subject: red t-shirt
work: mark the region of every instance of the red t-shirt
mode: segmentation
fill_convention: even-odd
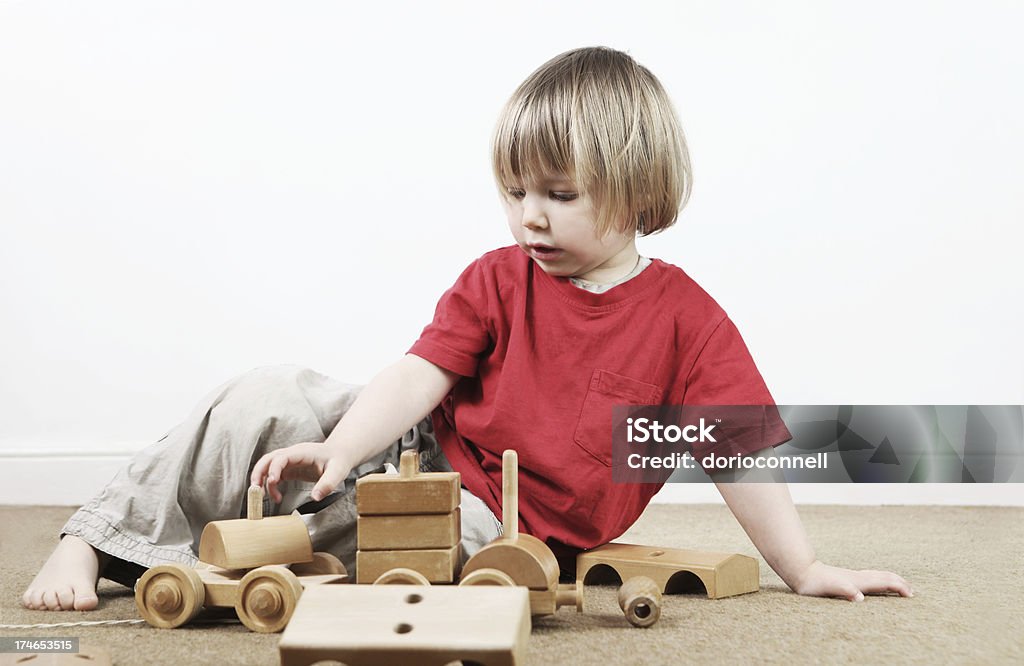
[[[599,295],[576,287],[568,279],[548,276],[516,245],[489,252],[472,263],[440,299],[434,316],[409,352],[463,377],[431,415],[438,442],[465,487],[501,515],[501,452],[510,448],[518,451],[520,529],[545,541],[559,553],[569,548],[588,548],[612,541],[632,525],[662,484],[613,484],[611,470],[611,406],[617,404],[761,405],[774,403],[738,331],[717,303],[679,268],[656,259],[635,277]],[[776,434],[779,443],[790,439],[784,425]]]

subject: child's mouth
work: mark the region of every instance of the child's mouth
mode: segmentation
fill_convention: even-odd
[[[528,246],[530,255],[535,259],[541,261],[551,261],[559,257],[563,252],[561,249],[544,246],[531,245]]]

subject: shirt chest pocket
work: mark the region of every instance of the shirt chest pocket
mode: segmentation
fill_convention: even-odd
[[[604,370],[595,370],[592,375],[574,435],[574,442],[588,454],[609,468],[612,463],[612,429],[613,407],[617,405],[639,405],[656,404],[661,394],[661,390],[659,386]]]

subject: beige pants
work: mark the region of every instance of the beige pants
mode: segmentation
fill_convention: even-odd
[[[255,369],[222,385],[204,398],[185,421],[154,444],[137,454],[96,497],[72,516],[61,532],[81,537],[97,549],[114,556],[105,576],[129,585],[146,568],[169,562],[196,563],[200,533],[209,521],[243,517],[250,473],[256,461],[266,452],[300,442],[323,441],[353,403],[362,387],[343,383],[299,366],[273,366]],[[357,467],[335,493],[317,504],[311,501],[312,482],[286,481],[279,486],[284,497],[279,505],[265,499],[264,516],[287,514],[298,509],[306,522],[315,550],[332,552],[354,573],[356,541],[355,479],[366,474],[383,471],[386,462],[397,466],[402,450],[419,449],[422,471],[451,471],[451,467],[439,447],[428,416],[379,455]],[[463,561],[500,534],[500,522],[480,499],[463,489],[461,506]]]

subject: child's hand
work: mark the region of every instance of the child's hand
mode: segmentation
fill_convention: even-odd
[[[334,490],[349,474],[351,467],[336,450],[322,442],[306,442],[269,452],[259,459],[253,469],[251,476],[251,485],[262,486],[265,477],[268,491],[275,502],[282,501],[282,495],[278,489],[278,483],[283,480],[300,480],[317,482],[311,494],[313,501],[321,500]]]
[[[890,572],[870,570],[852,570],[830,566],[816,560],[801,574],[793,590],[802,595],[845,598],[850,601],[863,601],[865,594],[882,594],[888,592],[896,592],[901,596],[912,597],[913,593],[909,585],[902,577]]]

